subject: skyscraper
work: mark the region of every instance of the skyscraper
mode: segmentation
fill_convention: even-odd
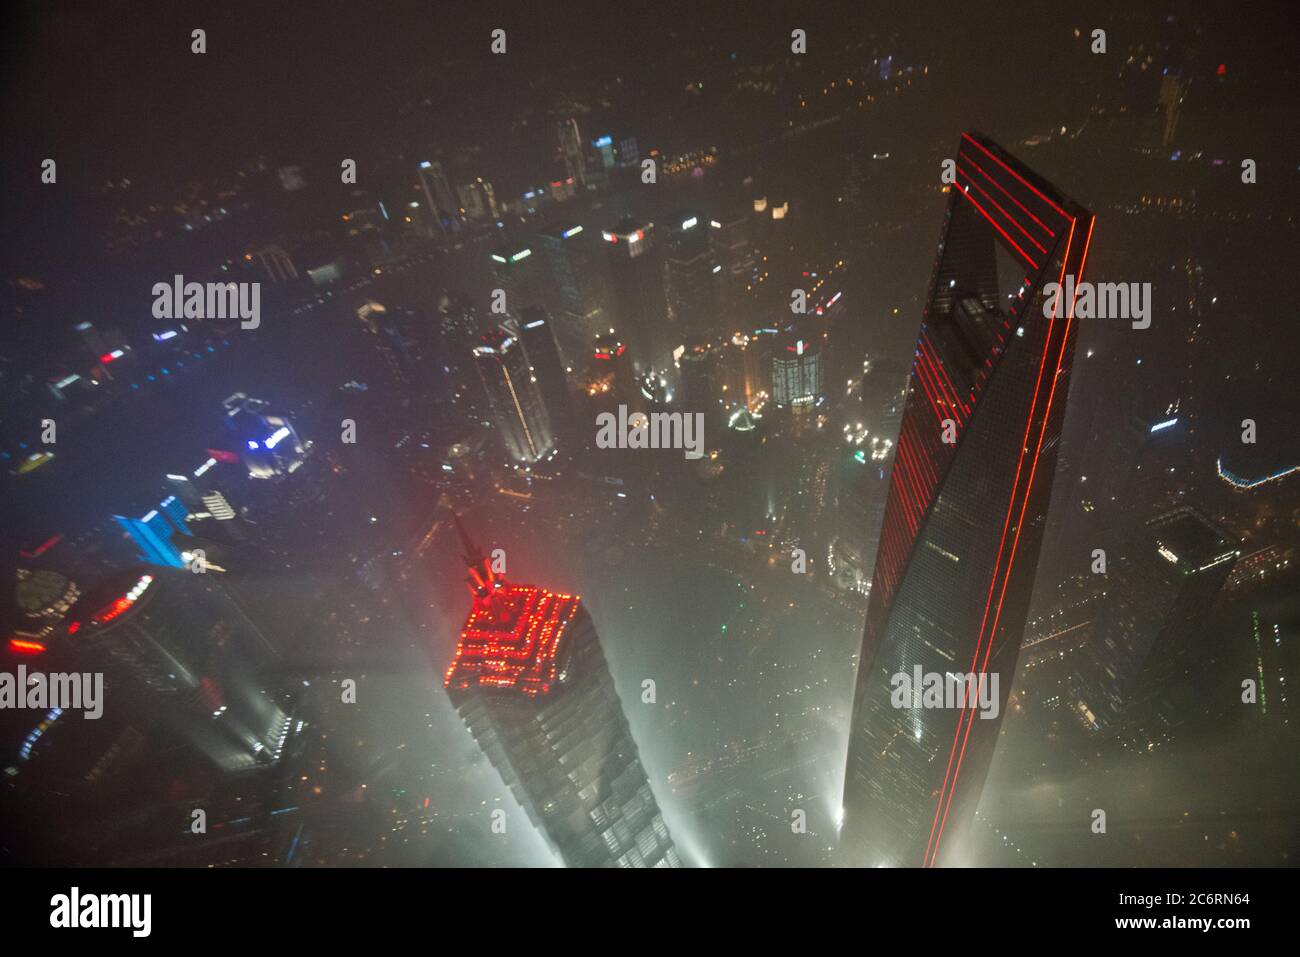
[[[267,638],[210,576],[137,566],[87,591],[67,614],[67,648],[85,667],[105,672],[106,701],[117,701],[148,723],[156,721],[226,771],[248,770],[277,761],[290,730],[291,718],[259,687],[258,668],[277,658]]]
[[[557,134],[563,156],[567,176],[575,181],[581,189],[586,187],[586,171],[585,152],[576,118],[571,117],[557,123]]]
[[[625,217],[611,230],[603,231],[603,237],[609,249],[613,293],[612,320],[614,327],[628,346],[634,366],[642,373],[653,367],[671,351],[665,327],[666,308],[660,254],[655,245],[654,225]]]
[[[474,603],[443,681],[453,704],[521,806],[568,867],[676,867],[680,862],[633,741],[593,623],[579,597],[506,582],[470,541],[457,519]]]
[[[534,306],[523,309],[518,323],[519,333],[532,374],[552,425],[552,431],[558,435],[570,424],[570,403],[568,383],[550,320],[544,307]]]
[[[490,256],[493,279],[506,295],[506,311],[517,317],[524,307],[544,304],[546,300],[546,288],[544,270],[539,256],[535,255],[531,243],[513,242],[504,245],[493,251]]]
[[[953,862],[957,838],[976,808],[1014,674],[1051,488],[1076,334],[1073,303],[1044,293],[1046,284],[1081,278],[1091,240],[1093,216],[982,135],[962,134],[937,261],[918,338],[873,578],[851,719],[841,848],[846,864],[926,866]],[[997,708],[926,706],[919,693],[895,707],[896,676],[985,675]]]
[[[689,412],[703,412],[709,421],[718,417],[721,410],[718,402],[719,376],[719,349],[707,339],[691,338],[684,343],[684,350],[678,361],[680,381],[680,406]]]
[[[796,413],[811,411],[824,395],[824,371],[821,352],[821,339],[805,328],[791,328],[781,338],[773,354],[772,393],[773,399],[778,406],[791,408]]]
[[[426,199],[430,215],[439,233],[445,235],[447,228],[459,222],[459,209],[457,198],[448,181],[440,162],[426,160],[419,164],[420,183]]]
[[[1212,606],[1239,555],[1238,542],[1193,507],[1183,506],[1159,514],[1146,522],[1120,554],[1112,557],[1106,576],[1106,595],[1091,617],[1091,637],[1078,656],[1071,682],[1075,697],[1071,707],[1090,730],[1119,737],[1143,751],[1166,742],[1177,726],[1205,709],[1197,699],[1203,676],[1224,665],[1225,642],[1204,626]]]
[[[708,226],[703,217],[693,212],[682,212],[669,218],[664,231],[664,289],[667,310],[666,317],[671,338],[670,345],[674,348],[690,336],[707,335],[712,330],[717,318],[716,286]]]
[[[719,306],[728,322],[734,317],[755,277],[755,256],[751,239],[750,215],[747,211],[723,216],[709,222],[710,244],[717,273]]]
[[[533,379],[526,354],[517,336],[499,328],[482,336],[482,344],[474,349],[476,361],[498,429],[510,457],[515,463],[529,465],[541,461],[554,451],[554,443],[551,421],[537,383]]]
[[[236,449],[251,478],[268,479],[282,476],[296,471],[304,462],[310,450],[310,443],[304,443],[289,419],[272,411],[270,403],[235,392],[222,402],[226,412],[224,424],[236,442]]]
[[[477,311],[467,295],[455,291],[443,291],[440,295],[437,308],[439,319],[437,345],[434,351],[440,358],[441,398],[452,407],[471,416],[482,404],[473,351],[479,340],[480,325]]]
[[[605,264],[599,257],[599,239],[577,222],[566,220],[539,232],[537,239],[548,282],[557,342],[566,361],[575,368],[587,358],[594,337],[608,330],[608,304],[609,292]]]

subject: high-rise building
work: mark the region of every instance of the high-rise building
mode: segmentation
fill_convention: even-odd
[[[571,117],[557,123],[557,135],[563,156],[567,177],[575,181],[579,188],[585,189],[587,180],[585,152],[576,118]]]
[[[718,281],[718,304],[726,319],[733,320],[755,278],[755,257],[751,235],[750,214],[747,210],[737,214],[725,215],[709,222],[709,238]]]
[[[492,274],[497,287],[504,291],[506,296],[505,308],[509,314],[517,316],[524,307],[546,304],[547,299],[544,267],[531,242],[515,242],[502,245],[490,254]]]
[[[797,414],[814,409],[825,392],[823,360],[820,337],[803,328],[791,328],[779,340],[773,353],[772,398],[779,407],[788,407]]]
[[[579,597],[504,581],[468,538],[457,520],[467,563],[473,606],[460,635],[455,656],[446,672],[444,684],[461,717],[523,809],[567,866],[576,867],[673,867],[681,864],[639,757],[593,623]]]
[[[114,519],[131,538],[140,550],[138,558],[149,563],[180,568],[185,564],[172,540],[173,529],[163,516],[156,510],[152,510],[140,519],[136,519],[125,516],[113,515]]]
[[[459,223],[460,218],[458,200],[439,161],[420,161],[419,168],[420,183],[426,199],[429,213],[439,233],[445,235],[448,229]]]
[[[440,359],[441,395],[447,404],[467,415],[475,415],[481,404],[481,392],[473,351],[479,341],[480,325],[478,313],[467,295],[453,291],[445,291],[440,294],[437,310],[439,318],[438,338],[436,352]]]
[[[611,135],[605,134],[592,141],[592,145],[596,150],[600,158],[601,169],[607,173],[616,165],[615,148]]]
[[[670,344],[674,349],[688,337],[707,335],[712,332],[717,318],[716,280],[713,271],[714,262],[709,240],[709,228],[705,218],[694,212],[681,212],[667,219],[663,233],[663,261],[667,324],[670,334]]]
[[[1198,698],[1206,674],[1227,663],[1223,656],[1226,647],[1220,636],[1205,627],[1212,605],[1239,555],[1238,542],[1193,507],[1182,506],[1162,513],[1145,523],[1120,555],[1112,555],[1104,577],[1105,596],[1091,615],[1089,640],[1080,651],[1070,684],[1075,696],[1071,708],[1086,728],[1100,734],[1115,735],[1141,751],[1165,743],[1179,725],[1198,713]]]
[[[518,321],[518,331],[530,368],[552,426],[552,431],[558,435],[566,430],[571,423],[570,395],[567,378],[549,316],[543,307],[534,306],[523,309]]]
[[[1161,138],[1161,145],[1166,148],[1171,147],[1177,132],[1181,111],[1188,85],[1181,76],[1173,73],[1167,73],[1162,77],[1158,97],[1158,105],[1164,110],[1164,120]]]
[[[190,474],[167,473],[166,478],[168,486],[179,501],[196,517],[209,517],[220,522],[228,522],[236,519],[236,512],[222,490],[217,487],[213,471],[218,464],[216,459],[210,457]]]
[[[497,426],[510,458],[517,464],[530,465],[549,457],[554,451],[554,440],[551,422],[538,385],[533,378],[525,350],[516,336],[502,329],[496,329],[485,334],[480,345],[474,349],[477,365]]]
[[[264,269],[268,279],[271,283],[287,282],[298,278],[298,273],[292,259],[281,246],[271,244],[254,249],[248,255],[256,259],[257,263]]]
[[[595,337],[609,328],[608,309],[609,290],[605,264],[599,255],[598,238],[575,221],[566,220],[540,232],[537,238],[548,282],[556,338],[563,357],[570,366],[578,369],[585,360]]]
[[[1094,216],[980,134],[962,134],[941,242],[918,338],[874,571],[855,691],[844,792],[841,852],[849,864],[924,866],[956,862],[961,833],[975,811],[1012,683],[1051,489],[1076,334],[1073,303],[1044,293],[1045,285],[1083,276]],[[918,672],[932,688],[932,676],[954,693],[940,696],[955,707],[934,706],[933,696],[897,694]],[[973,676],[963,687],[995,693],[989,708],[954,692],[953,676]]]
[[[640,372],[665,365],[672,348],[665,326],[666,306],[664,295],[661,256],[656,246],[654,223],[643,223],[626,216],[612,229],[602,233],[608,248],[612,283],[612,325],[629,348],[633,364]]]
[[[755,329],[752,334],[735,333],[724,345],[721,362],[722,389],[724,405],[729,410],[741,406],[747,407],[751,412],[761,411],[771,396],[772,389],[773,359],[778,332],[775,328]]]
[[[269,641],[211,576],[137,566],[85,592],[67,615],[66,648],[84,667],[105,673],[105,698],[118,701],[149,724],[157,721],[225,771],[249,770],[278,761],[291,727],[291,719],[260,686],[259,669],[277,657]]]
[[[268,402],[250,397],[243,393],[234,393],[222,402],[226,412],[224,422],[226,429],[234,438],[238,453],[252,478],[269,479],[292,473],[302,466],[310,450],[310,443],[304,443],[287,417],[274,412]]]
[[[474,182],[458,187],[457,194],[463,214],[469,219],[478,220],[496,219],[499,213],[492,184],[477,176]]]
[[[415,335],[413,328],[416,318],[409,310],[398,308],[391,309],[371,299],[357,309],[356,314],[365,329],[375,337],[373,341],[383,357],[393,384],[404,394],[422,382],[423,359],[420,339]]]
[[[701,412],[706,415],[706,422],[715,419],[721,411],[719,400],[719,350],[708,340],[696,338],[684,342],[684,349],[678,360],[680,387],[680,407],[688,413]]]

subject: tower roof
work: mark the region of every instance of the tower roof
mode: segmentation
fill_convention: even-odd
[[[559,653],[568,628],[580,609],[580,597],[555,593],[536,587],[501,583],[490,596],[478,596],[461,632],[455,657],[445,674],[444,687],[455,690],[478,688],[512,691],[531,697],[548,694],[557,680]]]
[[[452,515],[468,571],[467,582],[474,604],[460,635],[454,660],[446,671],[444,683],[448,689],[465,690],[476,687],[517,691],[531,697],[547,694],[557,679],[559,650],[567,628],[581,607],[578,596],[554,593],[534,586],[508,584],[494,569],[491,561],[471,538],[457,514]]]

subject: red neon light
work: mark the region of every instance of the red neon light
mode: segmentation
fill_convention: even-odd
[[[1020,515],[991,628],[988,634],[988,643],[980,669],[986,668],[991,655],[993,638],[996,632],[1016,555],[1025,515],[1050,417],[1051,411],[1074,315],[1075,302],[1073,298],[1066,316],[1066,324],[1033,460],[1023,497]],[[937,857],[940,842],[964,758],[965,751],[973,721],[973,710],[969,716],[964,712],[960,715],[952,746],[955,751],[957,735],[962,735],[961,751],[957,756],[956,770],[952,773],[952,787],[948,790],[948,775],[946,771],[944,785],[948,792],[946,803],[940,791],[940,802],[943,806],[942,820],[936,807],[937,834],[933,824],[931,835],[933,854],[928,843],[926,866],[932,866]],[[1047,337],[1025,436],[1027,442],[1047,354],[1050,350],[1051,332],[1059,307],[1060,297],[1058,292],[1053,308]],[[971,666],[972,672],[976,671],[980,648],[984,639],[983,631],[997,577],[997,564],[1001,562],[1002,547],[1005,542],[1007,524],[1004,520],[1003,535],[993,576],[990,583],[990,591]],[[1077,276],[1082,276],[1085,267],[1095,221],[1092,216]],[[1014,505],[1015,494],[1027,445],[1023,445],[1008,507],[1007,520]],[[1062,262],[1061,281],[1066,270],[1076,221],[1072,219],[1065,255]],[[950,750],[949,769],[952,769],[953,751]],[[966,731],[962,734],[962,724]]]
[[[984,217],[1016,250],[1034,269],[1039,269],[1038,265],[984,209],[975,199],[970,196],[969,190],[959,189],[957,194],[969,200]]]
[[[997,163],[1023,185],[1065,219],[1070,219],[1072,228],[1076,221],[1060,207],[1034,187],[1011,167],[966,133],[962,133],[962,137],[982,151]]]
[[[444,684],[448,689],[490,688],[514,690],[533,697],[549,693],[557,678],[559,648],[567,628],[579,611],[580,597],[555,593],[532,586],[513,586],[496,579],[489,593],[478,597],[461,633],[455,657],[445,673]]]
[[[81,626],[81,621],[73,621],[68,627],[68,631],[69,635],[76,634],[80,630]]]
[[[15,638],[11,638],[8,644],[11,651],[21,654],[39,654],[45,652],[47,649],[45,645],[39,642]]]
[[[55,534],[42,543],[33,550],[20,550],[20,556],[26,558],[33,558],[38,557],[54,545],[61,541],[61,534]]]
[[[937,422],[942,423],[944,416],[935,403],[932,397],[931,390],[923,372],[922,364],[919,347],[918,348],[915,356],[914,367],[914,377],[922,392],[934,411]]]
[[[1052,238],[1056,238],[1056,232],[1049,227],[1040,220],[999,182],[991,176],[967,154],[965,160],[978,171],[991,183],[996,186],[1014,203]]]
[[[115,360],[116,356],[115,358],[112,354],[105,354],[100,357],[101,364],[108,364]]]
[[[133,606],[138,598],[149,586],[153,580],[152,576],[146,574],[135,584],[131,590],[100,610],[92,619],[93,624],[102,625],[114,620]],[[74,633],[76,629],[70,626],[69,633]],[[79,627],[80,622],[73,623]]]
[[[1023,463],[1024,454],[1027,448],[1048,349],[1045,345],[1033,393],[1015,476],[998,548],[995,559],[995,566],[992,576],[971,665],[972,672],[979,655],[979,650],[982,643],[984,626],[987,621],[1002,555]],[[944,805],[943,795],[948,790],[949,777],[952,773],[954,759],[957,755],[957,739],[961,735],[965,717],[963,712],[954,731],[954,737],[945,774],[923,863],[928,867],[937,855],[936,828],[940,836],[947,814],[946,805],[941,822],[940,807]],[[1072,221],[1065,254],[1062,261],[1061,273],[1058,283],[1063,282],[1075,225]],[[1047,344],[1051,341],[1052,330],[1059,306],[1059,292],[1054,304],[1047,334]],[[959,757],[956,764],[959,772],[961,761]],[[956,778],[954,774],[952,781],[955,792]],[[935,850],[934,856],[930,852],[932,843]]]
[[[964,402],[960,400],[959,395],[947,373],[946,369],[940,360],[938,351],[929,340],[923,327],[921,335],[922,345],[928,347],[931,360],[933,364],[941,374],[943,380],[952,396],[955,403],[961,406],[969,416],[971,408]]]
[[[109,622],[119,616],[132,606],[133,602],[124,596],[119,598],[110,606],[100,612],[96,619],[97,623],[102,624]]]
[[[969,173],[962,169],[959,165],[957,170],[967,176],[970,181],[969,185],[977,190],[1015,226],[1031,242],[1043,253],[1047,253],[1046,248],[1033,237],[1016,218],[1009,213],[971,178]]]
[[[928,341],[923,335],[918,344],[918,351],[941,398],[941,403],[948,406],[952,411],[957,424],[962,424],[959,413],[961,409],[960,402],[955,389],[950,386],[946,389],[939,373],[941,365],[928,348]]]

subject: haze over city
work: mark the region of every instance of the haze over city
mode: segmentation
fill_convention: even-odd
[[[1296,335],[1284,286],[1264,270],[1296,258],[1296,73],[1288,7],[1100,2],[1076,10],[844,4],[225,4],[213,7],[111,3],[15,6],[5,36],[4,282],[0,289],[1,672],[24,677],[0,688],[0,862],[13,867],[1281,867],[1296,863],[1300,500]],[[30,674],[101,676],[102,716],[60,699],[23,693]]]

